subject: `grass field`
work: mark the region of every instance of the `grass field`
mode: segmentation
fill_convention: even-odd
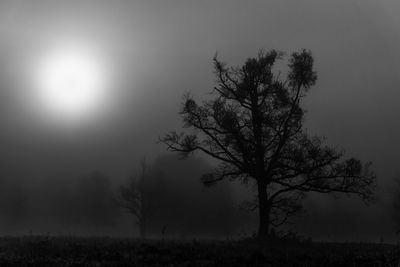
[[[375,244],[363,244],[343,243],[339,244],[327,243],[279,244],[269,245],[246,241],[141,241],[130,239],[63,237],[24,237],[18,238],[10,237],[8,238],[0,238],[0,266],[150,266],[269,266],[364,266],[398,266],[399,254],[399,248],[393,245]]]

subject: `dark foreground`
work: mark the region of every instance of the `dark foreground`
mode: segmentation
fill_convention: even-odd
[[[51,238],[43,237],[24,237],[20,238],[0,238],[0,266],[172,266],[300,266],[398,266],[399,254],[399,248],[393,245],[371,244],[349,244],[345,243],[339,244],[310,243],[302,244],[281,244],[268,245],[245,241],[148,241],[142,242],[137,240],[125,239],[96,238],[60,237]]]

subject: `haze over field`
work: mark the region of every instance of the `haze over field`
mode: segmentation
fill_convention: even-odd
[[[329,196],[311,195],[305,202],[306,212],[291,228],[304,235],[323,240],[351,240],[392,241],[396,239],[392,208],[394,179],[399,172],[400,128],[398,122],[400,91],[400,28],[400,3],[393,0],[374,1],[356,0],[320,1],[316,0],[282,1],[171,1],[28,1],[5,0],[0,3],[0,181],[0,198],[4,198],[0,220],[1,234],[52,233],[83,233],[132,234],[133,219],[125,214],[118,216],[116,225],[100,230],[76,225],[69,227],[50,217],[54,214],[48,203],[59,197],[55,190],[65,191],[69,185],[73,191],[78,180],[96,170],[111,178],[111,188],[119,187],[138,168],[140,160],[145,157],[155,173],[161,170],[169,180],[190,179],[193,194],[199,198],[195,208],[203,214],[218,213],[208,200],[214,198],[226,215],[207,218],[219,222],[202,230],[196,227],[179,231],[198,215],[190,213],[180,226],[174,218],[187,211],[185,205],[175,204],[183,210],[168,222],[154,226],[154,233],[160,233],[164,224],[170,236],[238,236],[242,233],[250,234],[256,230],[256,214],[245,214],[238,208],[242,199],[252,198],[252,186],[243,187],[236,183],[222,185],[215,189],[202,188],[199,178],[204,171],[215,163],[200,154],[190,161],[179,161],[165,151],[165,146],[157,143],[158,137],[170,130],[181,128],[181,119],[178,115],[182,95],[189,90],[196,99],[206,99],[214,84],[212,60],[217,51],[220,60],[233,65],[241,65],[247,57],[255,56],[260,49],[275,49],[287,52],[283,65],[291,52],[306,48],[312,51],[319,79],[306,98],[306,126],[309,132],[326,136],[328,143],[345,149],[348,155],[372,162],[378,177],[377,202],[367,207],[359,200],[345,197],[336,199]],[[58,102],[55,109],[36,94],[42,86],[35,74],[50,53],[61,51],[66,47],[90,52],[88,67],[94,62],[101,69],[105,98],[99,98],[88,113],[72,113],[60,108],[66,103]],[[190,198],[185,191],[189,185],[171,189],[171,203],[180,201],[174,197]],[[86,80],[78,77],[71,82],[79,89],[82,84],[98,85],[98,79]],[[19,203],[25,199],[30,204],[19,210]],[[232,219],[233,224],[225,227],[227,217]],[[98,75],[86,70],[85,77]],[[67,67],[75,68],[73,60]]]

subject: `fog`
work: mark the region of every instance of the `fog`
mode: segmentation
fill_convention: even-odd
[[[245,213],[239,208],[242,200],[252,199],[252,186],[225,182],[215,188],[203,188],[199,177],[216,163],[200,154],[183,162],[167,152],[166,147],[156,142],[159,136],[182,126],[178,113],[183,94],[189,90],[196,99],[206,98],[213,87],[212,59],[217,51],[221,60],[233,65],[239,65],[262,49],[277,49],[289,53],[305,48],[313,52],[318,80],[306,98],[306,127],[309,132],[326,136],[329,144],[345,149],[348,155],[371,161],[378,177],[377,201],[369,206],[354,198],[311,195],[304,202],[306,211],[294,224],[284,227],[319,240],[396,240],[392,205],[394,179],[399,170],[397,153],[400,149],[400,127],[396,122],[399,109],[400,32],[398,28],[400,4],[391,0],[380,1],[342,0],[332,2],[312,0],[290,1],[152,1],[8,1],[0,3],[0,146],[0,210],[1,234],[7,235],[37,233],[92,234],[135,236],[138,230],[133,217],[123,210],[111,210],[115,221],[97,225],[77,211],[79,189],[83,181],[95,171],[108,177],[110,192],[114,194],[131,174],[138,171],[140,160],[145,157],[155,178],[166,183],[160,201],[167,206],[156,212],[150,226],[150,233],[159,237],[164,225],[166,237],[235,237],[256,232],[257,213]],[[73,124],[48,122],[31,95],[32,74],[44,54],[58,44],[66,42],[83,43],[99,53],[106,65],[113,96],[105,107],[92,120]]]

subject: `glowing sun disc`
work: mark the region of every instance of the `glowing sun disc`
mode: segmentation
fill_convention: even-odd
[[[86,51],[77,49],[60,49],[48,54],[43,60],[38,69],[37,79],[38,91],[38,96],[47,111],[54,115],[61,116],[68,119],[76,119],[90,115],[100,108],[101,101],[104,101],[104,74],[102,70],[101,65],[95,57]]]

